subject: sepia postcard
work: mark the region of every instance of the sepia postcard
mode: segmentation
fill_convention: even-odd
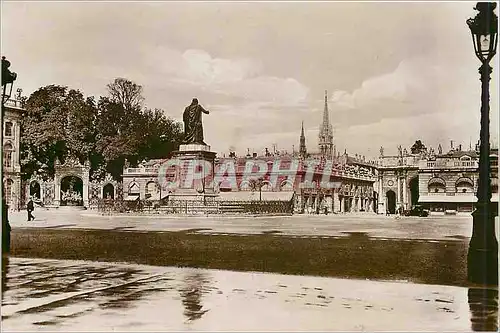
[[[2,111],[1,150],[2,246],[1,328],[3,332],[26,331],[215,331],[487,331],[498,332],[498,168],[499,112],[498,2],[172,1],[12,1],[1,1]]]

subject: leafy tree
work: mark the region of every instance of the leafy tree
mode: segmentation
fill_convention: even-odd
[[[177,149],[182,137],[182,127],[180,123],[166,116],[162,110],[142,110],[142,87],[125,79],[117,79],[108,86],[108,96],[99,98],[97,104],[93,97],[85,98],[79,90],[70,90],[66,87],[54,85],[43,87],[34,92],[26,102],[26,112],[22,119],[21,152],[21,162],[25,178],[29,178],[33,172],[45,167],[49,177],[54,175],[54,165],[57,158],[63,161],[69,153],[77,157],[82,161],[90,160],[92,178],[102,178],[108,171],[115,179],[120,180],[126,158],[133,166],[144,159],[161,158],[168,156],[171,151]]]
[[[86,159],[92,150],[93,138],[92,125],[95,115],[92,99],[85,99],[79,91],[69,90],[65,87],[54,85],[49,85],[34,92],[26,102],[26,111],[21,122],[21,164],[25,178],[29,178],[33,172],[38,170],[45,165],[49,176],[54,175],[54,164],[57,159],[64,160],[67,154],[71,152],[81,159]]]
[[[136,160],[137,151],[139,145],[138,130],[141,112],[138,110],[127,112],[122,104],[113,101],[106,97],[100,99],[98,106],[99,114],[96,125],[96,153],[102,156],[102,160],[106,165],[106,170],[112,174],[115,178],[119,179],[122,172],[125,159]]]
[[[143,159],[150,159],[163,158],[169,155],[172,151],[177,149],[182,140],[183,132],[181,124],[166,116],[164,112],[158,108],[154,110],[147,110],[143,113],[142,118],[143,123],[141,126],[143,135],[140,148],[139,149],[139,156]]]

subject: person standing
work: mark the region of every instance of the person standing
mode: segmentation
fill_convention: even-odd
[[[32,213],[34,210],[34,204],[32,199],[30,197],[30,199],[27,204],[28,220],[29,221],[36,219],[34,218],[36,217],[32,215]]]

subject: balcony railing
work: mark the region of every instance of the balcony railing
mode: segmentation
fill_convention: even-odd
[[[15,99],[9,99],[5,102],[5,106],[8,107],[12,107],[22,109],[23,107],[23,101]]]

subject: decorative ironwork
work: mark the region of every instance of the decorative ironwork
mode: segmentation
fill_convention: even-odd
[[[44,185],[44,196],[43,201],[45,205],[50,205],[54,204],[55,198],[55,185],[53,181],[48,181],[50,182],[44,182],[43,187]]]

